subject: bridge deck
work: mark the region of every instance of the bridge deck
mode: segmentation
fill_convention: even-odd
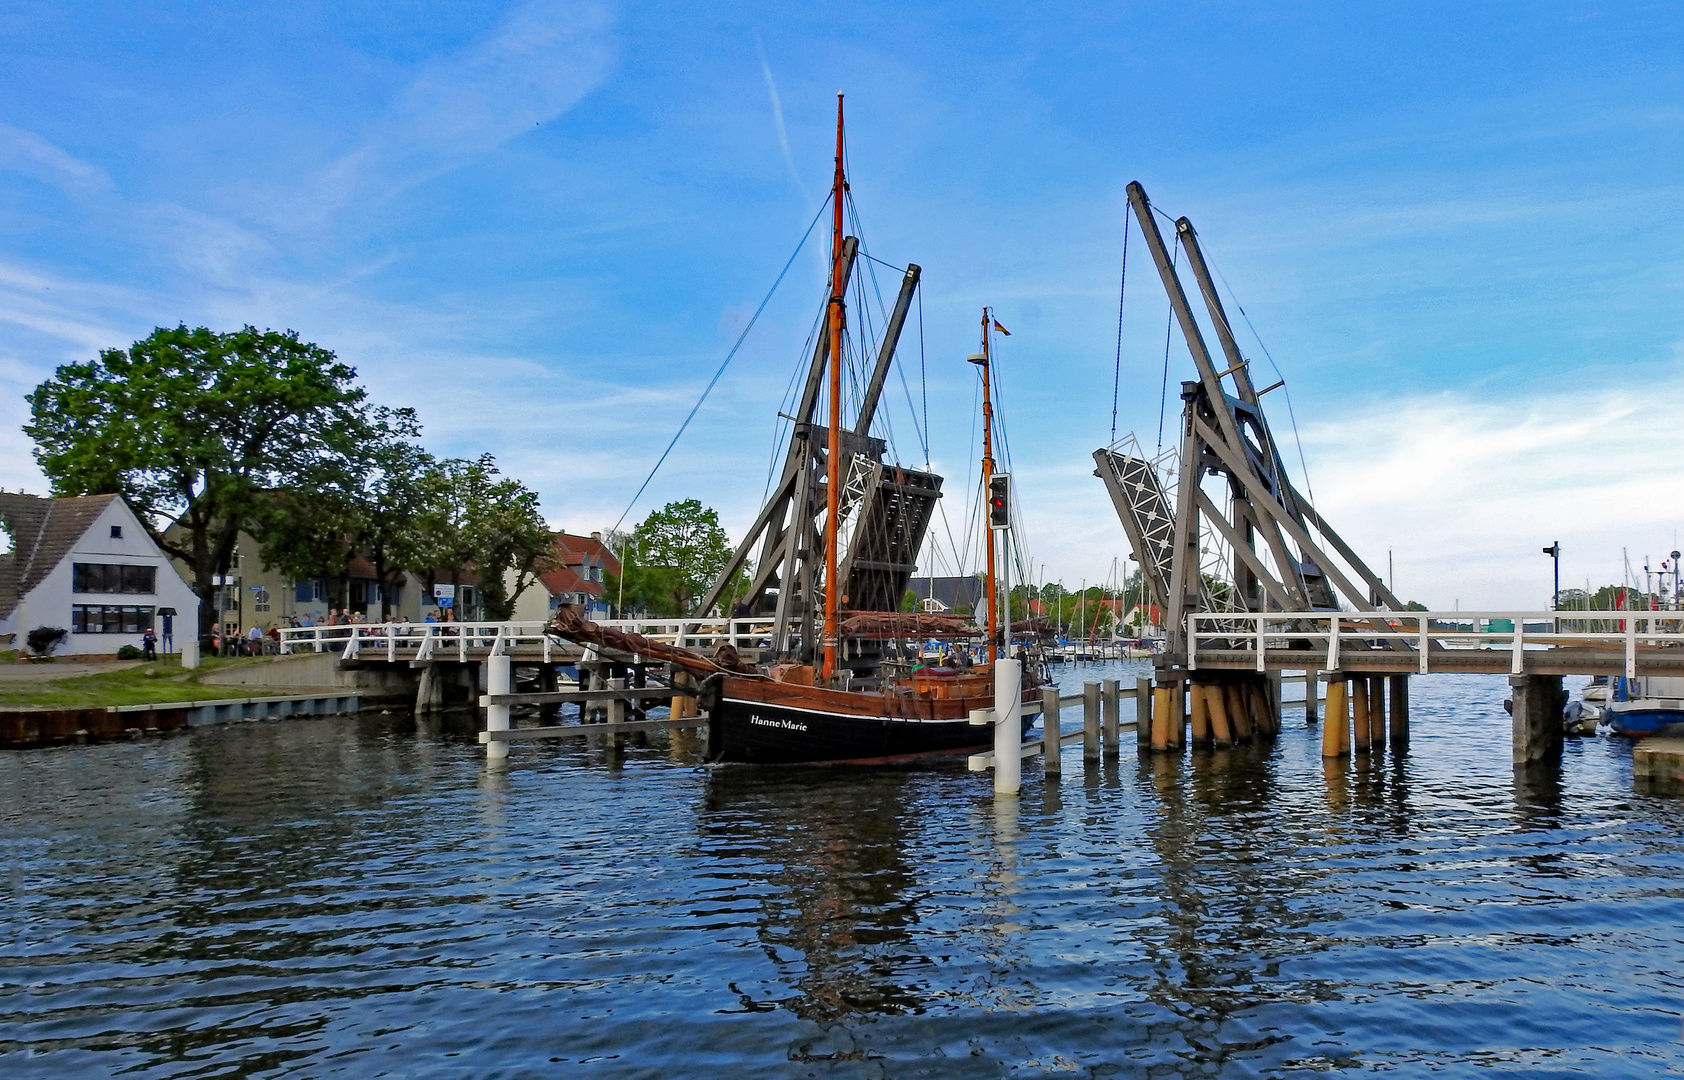
[[[1600,675],[1617,676],[1626,674],[1626,658],[1623,650],[1566,647],[1522,650],[1520,671],[1527,674],[1554,675]],[[1429,656],[1430,672],[1511,674],[1516,672],[1513,649],[1506,648],[1434,650]],[[1338,658],[1338,670],[1375,674],[1420,672],[1419,656],[1414,650],[1364,650],[1345,648]],[[1267,670],[1329,670],[1327,652],[1319,649],[1267,649],[1264,662]],[[1637,651],[1637,672],[1642,675],[1684,675],[1684,648],[1642,648]],[[1258,671],[1256,652],[1252,650],[1221,650],[1200,646],[1196,659],[1196,669]]]

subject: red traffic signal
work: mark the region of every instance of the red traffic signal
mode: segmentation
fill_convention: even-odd
[[[989,479],[988,502],[989,526],[993,529],[1004,529],[1010,526],[1009,484],[1009,474],[993,474]]]

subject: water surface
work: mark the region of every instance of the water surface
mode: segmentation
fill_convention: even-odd
[[[1031,762],[1020,799],[996,801],[987,775],[962,771],[698,768],[691,748],[659,738],[616,759],[577,740],[515,746],[505,768],[488,769],[469,719],[424,722],[402,715],[242,724],[142,742],[10,752],[0,756],[6,902],[0,920],[0,1075],[7,1077],[464,1076],[660,1077],[1288,1076],[1328,1071],[1398,1075],[1649,1076],[1684,1074],[1679,1038],[1684,992],[1684,801],[1632,793],[1629,745],[1603,738],[1570,742],[1560,769],[1511,770],[1502,677],[1435,676],[1415,678],[1410,752],[1328,767],[1296,710],[1274,744],[1142,758],[1125,732],[1122,761],[1084,770],[1079,747],[1065,750],[1063,777],[1050,786]],[[1062,675],[1068,687],[1136,666],[1081,666]]]

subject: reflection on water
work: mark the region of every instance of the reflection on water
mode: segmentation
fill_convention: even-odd
[[[524,745],[488,769],[470,717],[385,716],[238,725],[155,741],[10,753],[0,758],[6,900],[0,955],[0,1073],[7,1077],[371,1075],[745,1076],[1284,1075],[1314,1070],[1651,1076],[1684,1069],[1679,1040],[1684,801],[1632,793],[1629,747],[1602,739],[1572,742],[1560,767],[1510,769],[1501,677],[1416,679],[1410,751],[1323,762],[1317,729],[1290,720],[1276,742],[1140,756],[1125,735],[1123,759],[1085,768],[1075,746],[1052,784],[1031,763],[1020,799],[995,799],[988,774],[962,771],[702,768],[692,745]],[[1124,675],[1116,666],[1066,673],[1066,683]]]

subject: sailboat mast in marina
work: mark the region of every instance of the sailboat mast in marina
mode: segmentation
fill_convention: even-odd
[[[829,421],[827,433],[826,492],[825,585],[822,683],[828,687],[835,681],[837,658],[837,557],[840,503],[842,334],[845,320],[845,281],[841,272],[845,194],[843,94],[838,93],[837,128],[832,193],[833,220],[831,266],[831,289],[827,313],[829,337]]]

